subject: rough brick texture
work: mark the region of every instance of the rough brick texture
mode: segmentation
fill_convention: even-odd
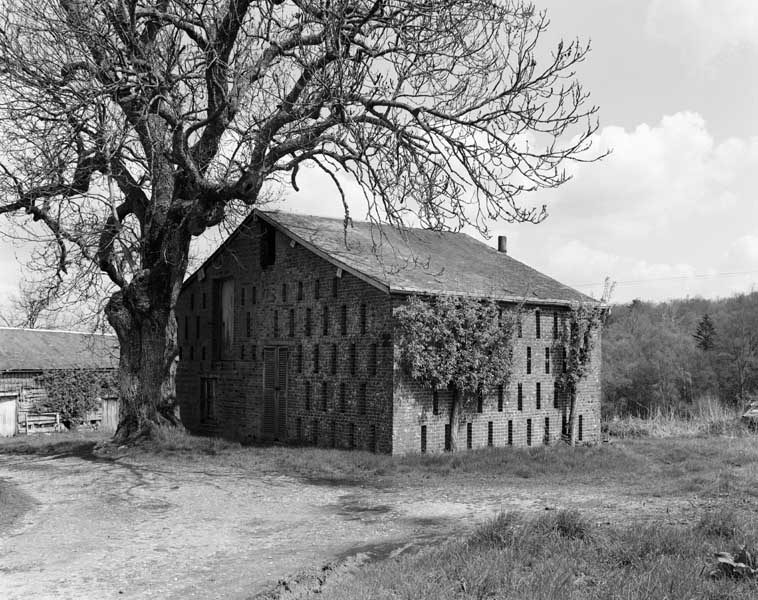
[[[396,364],[391,309],[405,298],[392,295],[357,276],[343,271],[275,229],[272,265],[261,268],[261,255],[272,251],[264,240],[265,224],[257,220],[235,234],[184,287],[177,306],[181,355],[177,376],[177,391],[183,423],[192,431],[249,442],[273,439],[288,443],[359,449],[398,454],[421,451],[422,426],[426,427],[426,452],[439,452],[445,449],[445,425],[449,420],[450,391],[439,391],[435,415],[432,392],[405,377]],[[553,311],[566,309],[547,306],[525,308],[521,337],[515,340],[515,363],[509,385],[504,387],[501,411],[497,388],[484,398],[479,413],[476,400],[469,401],[461,420],[459,446],[465,450],[471,423],[471,447],[527,445],[527,419],[531,420],[531,446],[545,444],[545,418],[549,418],[549,443],[559,440],[565,403],[560,399],[554,408],[554,380],[561,363],[553,353]],[[283,429],[268,430],[264,422],[264,351],[273,348],[287,348],[289,357],[280,395],[285,398]],[[582,442],[596,442],[600,435],[600,343],[596,343],[589,377],[580,384],[576,413],[582,416]],[[220,286],[225,279],[233,282],[233,341],[226,348],[220,341]],[[540,339],[536,337],[535,308],[541,311]],[[526,372],[526,348],[531,348],[531,374]],[[545,373],[545,348],[550,348],[550,373]],[[536,406],[536,382],[541,384],[541,407]],[[518,384],[522,385],[522,407],[518,407]]]
[[[468,424],[471,423],[471,448],[487,447],[490,443],[490,421],[492,425],[492,446],[536,446],[558,442],[561,437],[564,414],[568,417],[568,404],[560,394],[556,402],[554,396],[556,375],[562,367],[562,357],[554,356],[553,313],[564,314],[567,310],[563,308],[526,306],[522,310],[521,337],[514,338],[514,363],[509,383],[503,386],[501,404],[499,388],[492,390],[482,400],[480,413],[477,398],[468,398],[464,403],[458,435],[459,449],[467,449]],[[437,392],[437,414],[434,414],[433,391],[407,378],[395,363],[393,453],[421,452],[422,426],[426,426],[426,452],[444,452],[446,440],[445,428],[449,421],[452,392],[445,390]],[[594,343],[589,375],[578,386],[575,414],[582,417],[582,443],[596,443],[600,438],[600,343]],[[538,308],[541,320],[540,337],[536,337],[536,312]],[[545,348],[550,349],[550,373],[545,368]],[[527,374],[527,348],[531,349],[531,368]],[[536,394],[540,382],[540,402],[538,409]],[[531,440],[527,435],[527,423],[531,421]],[[519,383],[522,390],[520,408],[518,398]]]
[[[349,273],[338,273],[338,268],[276,231],[274,264],[264,269],[260,267],[261,222],[235,236],[204,267],[204,278],[196,277],[183,289],[177,308],[182,354],[177,374],[177,390],[183,422],[190,430],[249,442],[263,440],[263,352],[266,347],[285,347],[290,350],[286,394],[286,434],[281,441],[391,452],[392,420],[392,354],[389,295]],[[234,282],[234,336],[230,351],[216,355],[213,346],[213,327],[220,327],[213,282],[231,278]],[[204,419],[201,413],[202,380],[214,380],[215,392],[211,407]],[[328,308],[328,328],[324,334],[324,307]],[[310,310],[310,335],[306,335],[306,314]],[[325,382],[328,395],[325,410],[322,401]],[[365,306],[365,332],[362,327],[361,306]],[[317,371],[313,360],[317,345],[319,358]],[[294,329],[290,329],[290,310],[294,311]],[[336,347],[336,371],[333,366],[333,347]],[[343,309],[347,328],[343,336]],[[355,345],[355,366],[351,364]],[[310,385],[310,398],[305,397]]]

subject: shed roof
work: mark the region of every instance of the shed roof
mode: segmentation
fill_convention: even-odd
[[[116,336],[53,330],[10,328],[0,326],[0,371],[36,371],[66,369],[109,369],[118,367],[119,347]]]
[[[304,215],[275,211],[254,211],[258,216],[325,258],[393,293],[445,294],[562,305],[595,300],[464,233],[445,232],[414,228],[401,230],[388,226],[379,227],[371,223],[355,221],[345,230],[343,219]]]

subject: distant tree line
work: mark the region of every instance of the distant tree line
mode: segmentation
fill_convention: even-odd
[[[605,415],[631,415],[647,417],[658,412],[686,414],[693,406],[707,398],[716,399],[725,405],[739,408],[758,398],[758,292],[716,300],[697,298],[654,303],[637,300],[628,305],[614,306],[603,332],[603,409]]]

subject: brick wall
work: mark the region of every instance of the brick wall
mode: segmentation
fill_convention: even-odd
[[[560,439],[563,418],[568,412],[566,401],[560,394],[556,402],[554,396],[555,376],[562,367],[562,356],[555,356],[553,330],[554,312],[558,312],[559,325],[563,309],[545,306],[539,307],[529,306],[522,309],[521,334],[514,339],[514,361],[510,381],[503,388],[500,402],[500,390],[496,388],[482,398],[481,406],[476,398],[469,398],[464,403],[458,436],[459,449],[467,449],[470,428],[471,448],[494,446],[536,446],[555,442]],[[427,452],[439,452],[445,450],[445,427],[448,423],[452,393],[446,390],[437,392],[437,415],[434,410],[434,395],[432,391],[409,379],[395,362],[394,381],[394,415],[393,452],[399,454],[421,451],[423,430]],[[596,343],[593,351],[589,375],[579,385],[576,404],[577,416],[582,416],[582,442],[594,443],[600,440],[600,344]],[[536,314],[538,309],[540,316],[540,332],[537,338]],[[549,372],[546,372],[546,358],[545,349],[549,349]],[[536,386],[540,383],[540,400],[538,409]],[[519,403],[519,384],[521,388],[521,402]]]
[[[389,295],[346,271],[339,275],[336,267],[277,231],[274,237],[275,261],[263,270],[260,265],[262,223],[258,222],[234,236],[205,267],[203,280],[196,276],[182,292],[177,307],[181,356],[177,373],[177,391],[183,423],[192,431],[250,442],[264,439],[263,380],[263,352],[266,347],[288,348],[286,427],[283,442],[353,448],[400,454],[420,451],[423,426],[427,453],[445,449],[445,426],[449,420],[451,393],[443,389],[437,395],[435,415],[433,392],[408,379],[399,371],[394,355],[391,308],[404,298]],[[530,306],[523,310],[521,336],[514,340],[514,366],[510,381],[501,391],[494,389],[482,399],[480,413],[477,399],[468,399],[461,418],[459,447],[466,449],[470,431],[471,447],[540,445],[545,443],[545,418],[549,421],[548,443],[560,439],[565,400],[554,401],[554,380],[562,359],[554,353],[553,312],[566,309]],[[578,386],[577,415],[582,415],[582,442],[594,442],[600,439],[600,344],[596,343],[589,376]],[[217,282],[227,279],[234,280],[234,335],[229,350],[216,355],[213,345],[213,328],[221,328],[214,310]],[[214,391],[210,410],[202,395],[209,385]],[[550,373],[545,373],[545,349],[550,349]],[[542,395],[539,409],[536,402],[537,382]],[[540,310],[540,334],[536,328],[536,309]],[[531,354],[531,368],[527,374],[527,348]],[[531,423],[531,440],[527,440],[527,424]],[[521,384],[521,408],[517,401]]]
[[[272,346],[289,348],[286,419],[286,438],[289,442],[390,452],[392,431],[392,347],[390,331],[390,302],[387,294],[345,271],[339,278],[337,268],[277,231],[275,235],[275,262],[266,269],[260,269],[261,221],[234,237],[205,269],[204,280],[194,279],[181,294],[177,308],[181,354],[177,377],[177,391],[183,423],[193,431],[252,442],[263,439],[263,349]],[[214,280],[234,279],[234,340],[228,352],[214,358],[213,345],[214,312]],[[204,380],[212,380],[216,390],[212,414],[201,418],[201,387]],[[310,312],[310,336],[306,330],[307,312]],[[318,369],[313,362],[318,347]],[[326,411],[323,403],[326,384]],[[329,326],[324,329],[324,316]]]

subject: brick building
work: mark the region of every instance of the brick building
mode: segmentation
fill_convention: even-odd
[[[177,307],[181,356],[177,373],[177,390],[183,423],[192,431],[246,441],[267,440],[394,453],[443,451],[449,431],[449,391],[433,392],[408,379],[395,363],[392,309],[412,294],[445,294],[495,298],[506,306],[523,303],[520,331],[514,345],[515,364],[510,381],[481,399],[473,413],[463,413],[459,437],[462,447],[538,445],[559,439],[567,403],[555,391],[556,356],[552,345],[561,320],[570,305],[593,300],[500,252],[464,234],[411,229],[402,232],[355,221],[345,232],[343,220],[256,210],[184,284]],[[600,434],[600,343],[593,350],[590,375],[580,384],[576,402],[580,440],[596,442]]]

